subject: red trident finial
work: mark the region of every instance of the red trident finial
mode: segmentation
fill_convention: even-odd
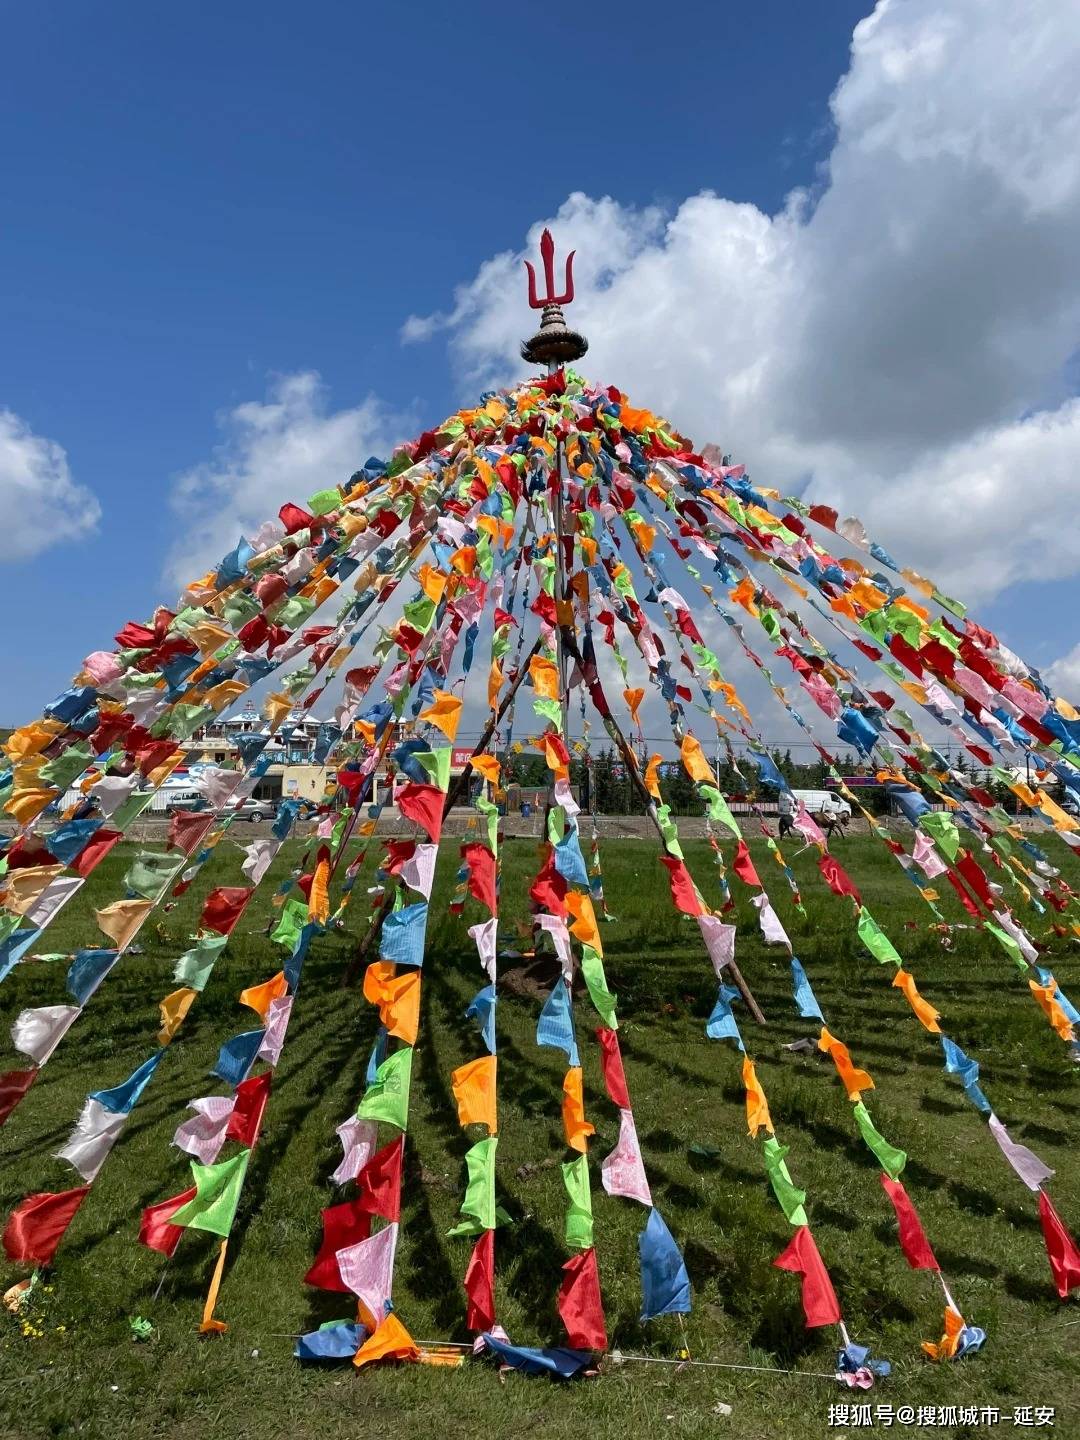
[[[554,262],[554,242],[549,230],[545,228],[540,241],[540,252],[543,260],[546,286],[546,296],[537,297],[536,286],[536,276],[533,266],[527,259],[524,263],[528,272],[529,292],[529,306],[534,309],[541,309],[549,305],[563,305],[571,303],[574,298],[574,292],[572,268],[575,251],[570,251],[565,263],[565,292],[560,296],[555,295]]]

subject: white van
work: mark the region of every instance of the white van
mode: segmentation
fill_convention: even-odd
[[[809,790],[797,789],[792,792],[797,802],[801,802],[811,816],[816,817],[831,809],[832,813],[845,820],[852,818],[852,810],[850,804],[835,792],[828,790]]]

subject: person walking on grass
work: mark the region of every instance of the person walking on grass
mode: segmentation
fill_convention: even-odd
[[[780,792],[778,801],[779,819],[779,837],[782,841],[793,829],[796,812],[796,804],[794,795],[789,789],[785,789]]]

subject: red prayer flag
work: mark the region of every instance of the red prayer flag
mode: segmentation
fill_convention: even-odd
[[[376,1153],[359,1172],[356,1178],[358,1190],[355,1204],[365,1212],[380,1216],[391,1222],[399,1220],[404,1138],[403,1133]]]
[[[737,848],[732,864],[733,871],[745,883],[760,889],[762,885],[757,873],[747,846],[744,840],[740,839]]]
[[[946,877],[954,889],[964,908],[974,919],[981,920],[981,913],[957,876],[952,869],[946,869]]]
[[[1047,1252],[1056,1287],[1060,1298],[1065,1300],[1072,1289],[1080,1287],[1080,1251],[1054,1209],[1048,1195],[1040,1189],[1039,1194],[1039,1210]]]
[[[839,1323],[841,1311],[830,1279],[808,1226],[800,1226],[796,1230],[794,1237],[782,1254],[773,1261],[774,1266],[802,1276],[801,1296],[807,1328]]]
[[[562,1267],[564,1277],[559,1290],[558,1309],[567,1333],[570,1346],[576,1349],[606,1350],[608,1342],[602,1306],[595,1250],[591,1247],[571,1257]]]
[[[991,911],[999,904],[991,890],[985,873],[969,851],[965,849],[961,851],[955,863],[957,869],[975,896]]]
[[[245,887],[220,887],[209,894],[204,904],[200,922],[205,927],[216,931],[220,934],[228,935],[235,926],[254,893],[252,889]]]
[[[249,1148],[255,1145],[259,1135],[265,1110],[269,1097],[273,1071],[268,1070],[258,1076],[249,1078],[240,1083],[236,1088],[234,1107],[227,1126],[225,1138],[238,1141],[242,1145]]]
[[[28,1091],[39,1073],[37,1068],[8,1072],[0,1076],[0,1125],[2,1125],[17,1106]]]
[[[916,1269],[940,1270],[940,1266],[935,1257],[916,1210],[901,1182],[891,1178],[883,1172],[880,1177],[882,1185],[894,1208],[899,1226],[899,1241],[910,1267]]]
[[[91,872],[105,857],[114,846],[123,838],[120,832],[103,828],[94,833],[75,859],[71,868],[85,879]]]
[[[181,1206],[194,1199],[197,1193],[197,1187],[193,1186],[184,1192],[143,1210],[138,1238],[140,1243],[169,1257],[173,1255],[186,1228],[170,1224],[171,1218]]]
[[[26,1197],[12,1213],[3,1233],[3,1244],[9,1260],[18,1263],[49,1265],[63,1236],[90,1189],[89,1184],[63,1192],[33,1194]]]
[[[313,516],[292,502],[287,502],[279,509],[279,518],[287,533],[291,534],[303,529],[311,527],[314,522]]]
[[[692,880],[684,862],[676,857],[661,855],[660,860],[669,873],[671,893],[674,904],[683,913],[694,916],[703,914],[701,903],[694,888]]]
[[[445,796],[439,787],[410,782],[397,792],[398,811],[407,818],[422,825],[432,843],[438,843],[441,832]]]
[[[494,1271],[494,1230],[485,1230],[478,1239],[473,1249],[464,1279],[464,1287],[468,1300],[466,1324],[469,1329],[478,1332],[490,1331],[495,1322]]]
[[[861,906],[861,897],[857,888],[837,860],[830,855],[820,855],[817,861],[818,868],[830,889],[838,896],[850,896]]]
[[[186,855],[193,851],[214,823],[215,816],[213,811],[189,811],[177,810],[172,812],[169,819],[168,840],[169,847],[179,849]]]
[[[470,894],[487,908],[492,915],[496,914],[497,906],[496,879],[496,858],[487,846],[479,842],[473,842],[461,846],[461,854],[469,869],[468,886]]]
[[[359,1201],[350,1201],[322,1210],[323,1240],[315,1260],[304,1278],[304,1283],[340,1293],[352,1293],[341,1278],[336,1256],[338,1251],[370,1237],[371,1229],[371,1215],[360,1208]]]
[[[568,885],[566,879],[559,874],[555,866],[553,845],[547,844],[546,849],[546,858],[529,891],[530,897],[537,907],[542,910],[557,916],[565,916],[567,912],[565,901]]]
[[[605,1085],[612,1103],[621,1109],[631,1109],[631,1104],[626,1082],[617,1032],[607,1027],[597,1027],[596,1034],[601,1046],[601,1061]]]

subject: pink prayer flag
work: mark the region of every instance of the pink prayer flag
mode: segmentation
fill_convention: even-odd
[[[377,1327],[385,1317],[391,1295],[398,1226],[396,1222],[356,1244],[337,1251],[336,1256],[341,1279],[357,1297],[370,1319],[373,1328]]]
[[[602,1182],[606,1193],[636,1200],[648,1207],[652,1207],[652,1198],[644,1167],[632,1112],[627,1109],[620,1109],[620,1136],[615,1148],[602,1162]]]
[[[211,1096],[197,1099],[189,1103],[189,1108],[197,1112],[189,1119],[181,1122],[174,1133],[173,1144],[182,1151],[193,1156],[203,1165],[213,1164],[224,1143],[235,1103],[235,1096]]]
[[[699,928],[717,976],[721,976],[723,968],[734,960],[736,927],[725,923],[716,916],[700,915],[696,917]]]
[[[341,1185],[353,1180],[374,1154],[377,1147],[377,1121],[360,1119],[351,1116],[335,1130],[343,1147],[343,1158],[331,1178],[337,1184]]]

